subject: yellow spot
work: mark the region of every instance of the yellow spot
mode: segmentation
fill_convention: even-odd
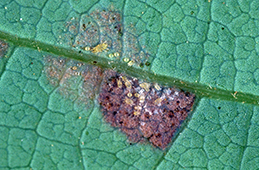
[[[85,47],[85,51],[90,51],[92,49],[89,47]]]
[[[135,93],[134,96],[138,98],[140,95],[137,93]]]
[[[123,61],[125,62],[129,62],[129,58],[124,58]]]
[[[110,55],[109,53],[109,58],[113,58],[114,56],[115,55],[111,53]]]
[[[134,63],[134,61],[129,61],[128,64],[128,66],[132,66]]]
[[[132,93],[129,92],[127,95],[128,97],[132,97]]]
[[[77,70],[77,68],[78,67],[74,66],[73,65],[72,70]]]
[[[145,82],[143,83],[142,84],[141,82],[140,87],[144,88],[147,92],[150,90],[150,84]]]
[[[117,86],[120,88],[122,88],[122,83],[118,78],[117,82]]]
[[[42,50],[38,47],[37,46],[37,50],[40,52]]]
[[[161,90],[161,88],[156,82],[154,85],[155,89],[160,90]]]
[[[136,116],[140,115],[140,112],[138,111],[134,111],[133,115],[134,114]]]
[[[128,81],[125,81],[125,85],[129,90],[131,88],[131,84],[130,81],[126,80]]]
[[[124,101],[125,101],[125,103],[129,105],[133,105],[134,104],[133,100],[130,99],[126,97]]]
[[[91,49],[92,52],[94,53],[98,53],[102,52],[107,49],[108,45],[107,43],[101,43],[103,44],[99,44]]]
[[[162,99],[161,98],[157,98],[154,102],[155,105],[159,105],[162,101]]]
[[[116,57],[119,57],[121,55],[117,52],[116,51],[113,55]]]
[[[79,119],[81,119],[81,116],[79,116]]]
[[[126,88],[131,88],[131,84],[129,80],[125,77],[123,75],[122,80],[124,81]]]
[[[137,110],[141,110],[143,108],[140,106],[135,106],[134,109]]]
[[[145,100],[145,96],[143,95],[142,94],[139,98],[140,103],[143,103]]]

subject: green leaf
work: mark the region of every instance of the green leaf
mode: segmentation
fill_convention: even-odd
[[[259,32],[258,1],[215,1],[193,0],[188,2],[183,0],[171,1],[148,0],[144,1],[107,1],[47,0],[35,2],[31,0],[0,1],[0,38],[8,42],[8,50],[5,42],[0,43],[0,169],[7,169],[188,169],[259,169],[259,147],[258,143],[259,133],[259,54],[258,38]],[[184,124],[181,132],[173,138],[172,145],[165,150],[161,150],[148,144],[130,143],[124,134],[104,121],[97,101],[98,91],[102,77],[101,71],[97,66],[103,69],[112,69],[151,82],[156,82],[162,85],[173,86],[195,93],[198,98],[190,120]],[[96,52],[98,45],[103,47]]]

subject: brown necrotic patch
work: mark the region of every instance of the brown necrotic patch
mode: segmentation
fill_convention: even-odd
[[[119,127],[128,137],[130,141],[137,142],[143,142],[148,139],[154,146],[164,149],[168,146],[174,134],[180,126],[182,122],[186,119],[192,108],[195,99],[195,95],[190,93],[186,93],[170,87],[163,87],[157,84],[153,84],[141,81],[135,78],[131,78],[111,71],[107,71],[101,87],[99,100],[104,116],[105,120],[115,127]]]

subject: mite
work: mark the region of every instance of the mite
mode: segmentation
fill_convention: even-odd
[[[107,50],[108,46],[108,44],[106,43],[102,43],[100,44],[99,44],[96,46],[92,48],[91,47],[91,52],[95,53],[99,53],[104,51]]]

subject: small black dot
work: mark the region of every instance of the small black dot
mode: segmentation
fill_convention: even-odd
[[[146,62],[145,64],[146,66],[150,66],[151,63],[150,62]]]
[[[80,49],[79,53],[83,52],[81,51]]]
[[[220,29],[224,30],[224,27],[223,27]]]
[[[219,111],[221,108],[222,107],[218,107]]]
[[[96,62],[98,61],[93,61],[94,64],[98,63]]]
[[[147,115],[144,116],[148,119],[149,119],[149,116]]]

